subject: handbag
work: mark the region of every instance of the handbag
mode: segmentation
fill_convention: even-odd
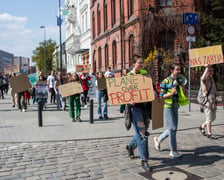
[[[202,87],[200,87],[197,98],[198,103],[202,105],[205,105],[206,104],[208,100],[208,96],[211,90],[212,86],[212,80],[211,82],[211,86],[207,94],[205,96],[202,91]]]

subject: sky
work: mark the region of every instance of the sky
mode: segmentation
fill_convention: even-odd
[[[57,20],[56,15],[58,15],[59,4],[59,0],[0,0],[0,50],[2,50],[14,54],[14,56],[18,56],[27,57],[32,59],[33,51],[37,47],[39,46],[39,43],[44,41],[44,29],[41,29],[40,26],[45,26],[46,40],[51,39],[57,42],[57,46],[59,43],[59,29],[57,25]],[[62,23],[62,43],[65,35],[64,27],[65,23]],[[61,0],[61,6],[64,7],[64,0]],[[63,20],[66,18],[62,16]]]

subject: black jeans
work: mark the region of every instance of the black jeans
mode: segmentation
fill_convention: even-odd
[[[3,100],[4,96],[4,92],[3,85],[1,85],[0,88],[1,97]]]
[[[83,92],[84,98],[84,103],[86,106],[87,102],[87,98],[88,90],[84,90]]]
[[[55,100],[56,98],[54,88],[49,88],[50,93],[51,93],[50,101],[51,105],[52,103],[55,104]]]
[[[24,91],[22,92],[17,93],[17,99],[18,109],[22,110],[23,109],[27,109],[27,105],[25,101],[25,93],[24,95],[25,92]]]

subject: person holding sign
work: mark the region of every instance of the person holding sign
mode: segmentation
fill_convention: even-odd
[[[167,138],[169,136],[170,149],[170,153],[169,155],[174,158],[180,158],[182,155],[178,153],[177,149],[176,134],[177,129],[178,125],[178,112],[179,104],[181,93],[183,94],[181,86],[178,85],[176,88],[173,84],[173,83],[177,76],[180,72],[180,65],[176,63],[175,63],[170,66],[170,75],[165,79],[164,79],[160,85],[161,89],[160,90],[160,97],[165,99],[164,100],[164,110],[163,114],[164,120],[166,126],[166,130],[158,137],[154,137],[155,148],[156,150],[160,150],[160,146],[161,142]]]
[[[134,150],[137,146],[139,151],[141,162],[142,167],[147,171],[151,170],[151,168],[148,164],[149,155],[148,148],[148,140],[149,132],[147,132],[147,130],[149,126],[149,112],[148,108],[149,104],[147,103],[139,103],[131,102],[130,105],[131,105],[130,109],[131,113],[131,118],[133,126],[135,131],[135,135],[134,135],[129,143],[126,147],[127,150],[130,157],[133,158],[134,156]],[[128,76],[130,75],[143,74],[147,74],[147,73],[143,68],[143,59],[140,55],[134,54],[133,57],[133,61],[132,63],[133,67],[132,71],[127,74]],[[147,111],[148,113],[145,112]]]
[[[96,98],[97,96],[97,110],[98,116],[100,120],[104,118],[104,119],[108,119],[108,114],[107,103],[108,99],[106,87],[106,80],[104,76],[102,71],[101,71],[97,73],[96,83],[97,91]],[[103,110],[103,115],[102,117],[101,103],[101,99],[103,98],[104,107]]]
[[[80,116],[81,114],[81,110],[80,95],[79,93],[75,94],[74,94],[70,96],[68,96],[69,106],[69,115],[72,119],[72,122],[77,122],[75,121],[81,122]],[[77,73],[73,73],[69,80],[70,83],[73,82],[77,81],[80,82],[79,75],[78,77]],[[74,110],[74,103],[75,101],[76,111],[76,117],[75,119]]]
[[[207,127],[207,137],[210,139],[217,139],[217,137],[212,134],[211,127],[211,123],[215,120],[216,116],[216,96],[215,98],[216,91],[216,87],[215,82],[213,78],[214,70],[211,65],[206,64],[205,66],[206,68],[201,78],[201,86],[203,94],[205,94],[208,96],[208,100],[204,106],[205,119],[206,119],[204,123],[199,127],[201,133],[205,136],[206,136],[205,131],[205,127]]]

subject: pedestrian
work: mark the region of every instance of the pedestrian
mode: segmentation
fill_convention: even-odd
[[[3,77],[3,90],[6,95],[8,94],[9,82],[9,75],[7,74],[6,73]]]
[[[62,98],[61,93],[60,95],[59,88],[57,88],[61,85],[63,85],[62,77],[60,73],[58,73],[55,81],[54,88],[56,95],[57,108],[59,111],[60,107],[60,103],[63,110],[66,110],[65,105],[65,101],[64,99],[66,98]]]
[[[206,126],[207,134],[207,138],[212,139],[218,139],[214,134],[213,136],[212,131],[211,129],[212,123],[216,118],[216,108],[217,110],[216,103],[216,86],[215,82],[213,78],[214,70],[212,66],[207,64],[205,66],[205,70],[202,76],[201,77],[200,82],[203,94],[207,96],[208,98],[208,99],[207,103],[203,106],[205,115],[205,121],[199,128],[201,133],[205,136],[206,136],[205,128]]]
[[[15,107],[17,100],[17,94],[13,92],[13,90],[11,87],[11,97],[12,103],[12,107]],[[17,75],[15,74],[17,73],[13,73],[12,71],[11,76],[12,77],[8,80],[11,81],[9,80]]]
[[[107,78],[114,78],[115,77],[114,72],[113,73],[111,69],[113,68],[109,67],[108,66],[108,70],[105,72],[104,77]]]
[[[89,89],[88,81],[91,79],[89,75],[87,73],[83,72],[79,77],[81,81],[81,83],[83,90],[84,99],[83,100],[85,109],[86,108],[88,107],[87,104],[87,97]]]
[[[97,73],[96,84],[95,82],[97,89],[96,95],[97,101],[97,109],[98,117],[100,120],[104,118],[105,120],[109,119],[108,114],[108,108],[107,103],[108,99],[106,85],[106,80],[104,76],[102,71],[100,71]],[[105,87],[101,87],[99,86],[99,82],[97,81],[105,81]],[[103,98],[103,113],[102,115],[101,102]]]
[[[22,111],[25,112],[27,111],[27,107],[25,99],[25,91],[21,91],[23,92],[18,92],[17,95],[17,101],[18,109],[21,113]]]
[[[130,158],[134,158],[134,151],[138,146],[138,149],[141,161],[141,166],[147,171],[153,169],[149,166],[148,161],[149,157],[148,144],[148,139],[149,133],[147,130],[149,126],[149,107],[149,103],[139,103],[131,102],[130,105],[130,115],[131,119],[135,132],[135,133],[128,145],[127,144],[126,148],[130,157]],[[144,63],[142,56],[134,53],[132,63],[133,69],[126,75],[132,75],[141,74],[141,70],[143,69],[143,61]]]
[[[75,94],[70,96],[68,96],[69,106],[69,115],[71,119],[72,117],[72,122],[77,122],[75,121],[81,122],[81,117],[80,119],[81,111],[80,95],[80,93]],[[73,73],[69,80],[70,83],[75,82],[79,82],[80,84],[80,80],[79,77],[77,73]],[[75,103],[76,113],[76,117],[75,119],[74,109],[74,105]]]
[[[26,90],[24,94],[25,96],[25,101],[26,105],[30,105],[30,102],[29,102],[31,95],[30,94],[30,90]]]
[[[174,64],[171,64],[169,69],[170,75],[161,82],[160,87],[160,97],[164,99],[164,113],[163,111],[164,123],[167,129],[158,137],[154,137],[155,148],[156,150],[160,150],[160,145],[162,141],[169,137],[170,151],[169,155],[174,158],[179,158],[182,156],[177,150],[177,145],[176,134],[178,126],[178,114],[179,102],[181,101],[180,94],[183,93],[181,86],[174,87],[173,82],[176,78],[177,76],[180,72],[180,65],[176,63],[172,63]]]
[[[4,98],[4,78],[0,72],[0,95],[3,100]]]
[[[47,81],[48,88],[50,93],[51,93],[50,98],[50,103],[53,104],[51,103],[55,104],[55,98],[56,100],[54,87],[55,79],[55,72],[53,71],[50,72],[52,73],[48,76]]]

